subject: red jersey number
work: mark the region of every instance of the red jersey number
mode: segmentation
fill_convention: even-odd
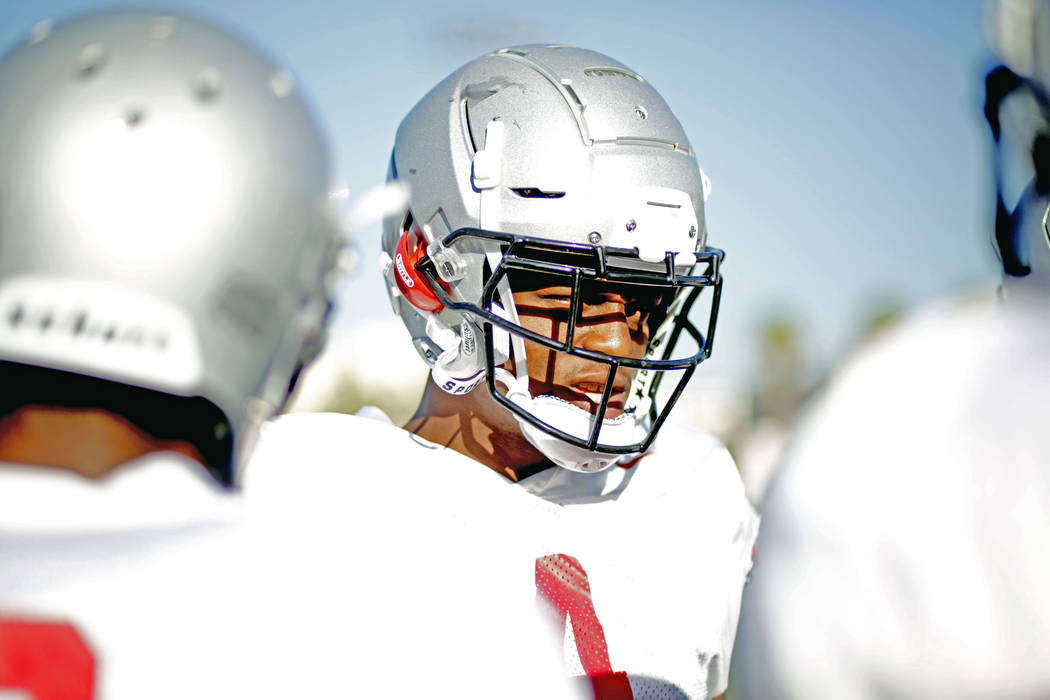
[[[20,619],[0,618],[0,689],[17,689],[26,691],[36,700],[90,700],[94,697],[95,659],[89,647],[74,627],[69,624]]]

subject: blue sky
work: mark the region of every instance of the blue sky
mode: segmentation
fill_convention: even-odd
[[[551,42],[576,44],[607,53],[639,72],[664,95],[684,126],[713,187],[707,210],[712,243],[727,250],[725,289],[716,350],[705,372],[743,376],[755,365],[755,326],[769,314],[787,313],[801,320],[806,351],[819,363],[830,361],[847,345],[870,308],[885,301],[912,304],[958,287],[994,283],[997,268],[988,241],[991,219],[990,144],[980,117],[981,79],[991,62],[981,31],[982,4],[977,0],[796,0],[751,0],[629,3],[621,0],[432,3],[415,0],[360,2],[214,0],[210,2],[147,2],[139,4],[194,11],[233,26],[265,47],[298,75],[328,128],[341,175],[354,194],[382,181],[397,125],[418,98],[445,75],[482,52],[517,43]],[[375,263],[379,228],[359,232],[363,261],[356,278],[345,285],[336,324],[345,327],[389,313]],[[0,4],[0,44],[20,42],[34,23],[113,5],[89,0],[40,0]]]

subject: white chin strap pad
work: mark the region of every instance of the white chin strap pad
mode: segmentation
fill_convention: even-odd
[[[528,392],[528,376],[514,378],[507,370],[497,369],[497,381],[508,386],[507,397],[517,406],[546,423],[557,427],[575,437],[585,439],[589,436],[595,415],[561,399],[548,395],[534,397]],[[580,473],[596,473],[612,467],[621,459],[630,456],[594,452],[576,446],[543,431],[515,415],[522,433],[531,444],[558,466]],[[599,442],[607,445],[627,445],[639,443],[645,438],[646,428],[635,418],[635,414],[623,413],[617,417],[603,420],[599,435]]]

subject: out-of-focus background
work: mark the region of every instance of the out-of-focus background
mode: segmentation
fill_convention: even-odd
[[[535,0],[524,3],[327,0],[177,0],[137,4],[198,13],[238,29],[264,46],[296,74],[330,130],[339,175],[353,197],[382,182],[399,120],[432,85],[461,64],[489,50],[520,43],[570,43],[605,52],[636,70],[661,92],[683,124],[714,187],[707,205],[711,243],[727,250],[723,303],[713,358],[701,367],[675,418],[715,431],[733,450],[755,498],[797,409],[843,354],[909,307],[953,289],[994,284],[998,269],[988,241],[992,217],[991,150],[981,115],[981,79],[991,61],[981,30],[983,6],[979,0],[792,1],[768,0],[709,1]],[[379,225],[357,230],[358,273],[342,287],[329,349],[301,387],[295,408],[354,411],[363,404],[379,404],[397,421],[407,418],[421,393],[426,374],[388,304],[378,273]],[[108,6],[95,0],[40,0],[0,3],[0,45],[22,42],[34,24]]]

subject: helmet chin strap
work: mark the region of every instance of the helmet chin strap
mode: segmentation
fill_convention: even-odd
[[[590,432],[593,420],[602,420],[599,437],[608,444],[634,444],[644,439],[646,431],[633,414],[624,413],[614,418],[603,420],[586,411],[559,398],[550,395],[532,396],[528,389],[528,377],[515,377],[506,369],[496,368],[496,381],[507,386],[507,397],[522,409],[546,423],[558,427],[571,435],[585,439]],[[515,414],[516,419],[523,434],[532,445],[558,466],[573,471],[583,473],[597,473],[610,468],[626,456],[594,452],[571,444],[538,428]]]

